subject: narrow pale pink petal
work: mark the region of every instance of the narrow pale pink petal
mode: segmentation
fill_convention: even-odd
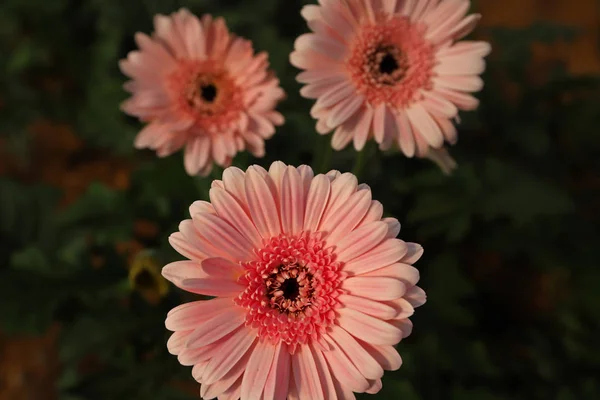
[[[355,392],[364,392],[369,386],[368,382],[354,365],[348,358],[338,344],[333,341],[330,337],[329,340],[333,347],[332,351],[324,352],[323,355],[329,366],[331,374],[335,379],[339,381],[341,385]]]
[[[201,263],[197,261],[190,261],[186,260],[182,261],[173,262],[164,266],[161,272],[162,276],[177,286],[181,288],[181,283],[184,279],[193,278],[204,278],[208,277],[207,273],[201,268]]]
[[[408,288],[416,284],[419,279],[419,271],[415,268],[410,265],[402,263],[397,263],[360,275],[366,277],[386,277],[398,279],[404,282]]]
[[[296,389],[300,399],[319,399],[324,397],[322,387],[314,358],[309,347],[307,346],[301,346],[292,358],[292,370]]]
[[[339,326],[333,326],[329,335],[339,346],[345,353],[354,365],[365,378],[370,379],[380,379],[384,372],[383,369],[377,361],[359,344],[355,338]]]
[[[209,191],[211,201],[218,215],[226,221],[248,240],[252,247],[256,248],[261,245],[262,239],[254,224],[238,200],[228,191],[223,189],[214,188]]]
[[[352,295],[383,301],[396,299],[404,295],[406,291],[406,285],[401,281],[397,279],[386,277],[360,276],[347,278],[343,283],[341,287],[347,290]]]
[[[286,168],[283,174],[280,194],[281,214],[281,220],[284,233],[291,234],[298,234],[302,230],[304,222],[304,211],[306,207],[304,196],[304,188],[302,180],[296,168],[290,166]]]
[[[229,340],[227,347],[228,351],[224,351],[219,353],[212,358],[203,377],[203,382],[207,384],[212,384],[220,379],[234,367],[237,362],[245,355],[248,350],[257,339],[256,334],[249,330],[242,330],[243,335],[235,336],[236,340]]]
[[[171,246],[181,255],[190,259],[200,261],[208,256],[202,252],[191,243],[187,240],[181,232],[177,232],[170,235],[168,239]]]
[[[166,319],[165,324],[166,328],[172,331],[177,331],[194,329],[204,321],[209,320],[214,316],[230,308],[233,304],[231,299],[222,298],[205,301],[198,301],[184,304],[173,309],[169,313]]]
[[[304,220],[304,231],[315,231],[319,225],[322,216],[329,199],[331,187],[330,181],[326,176],[321,174],[316,176],[311,183],[307,196],[306,204],[306,208]]]
[[[391,305],[377,301],[348,294],[341,294],[339,300],[344,306],[374,317],[384,320],[395,318],[397,315],[397,310]]]
[[[199,213],[194,216],[194,225],[199,233],[213,246],[219,250],[223,257],[236,261],[243,261],[247,260],[249,254],[251,254],[253,246],[247,239],[222,218],[213,214]]]
[[[401,261],[407,264],[413,264],[420,259],[424,251],[422,246],[416,243],[406,242],[407,250],[406,254],[404,256]]]
[[[225,308],[213,317],[206,320],[191,333],[186,344],[187,347],[192,348],[205,346],[214,342],[237,328],[244,323],[245,315],[242,309],[232,306],[228,308]],[[231,299],[223,299],[231,301],[232,300]]]
[[[246,174],[245,187],[251,215],[254,222],[259,232],[263,238],[275,236],[281,232],[281,228],[278,213],[278,206],[271,190],[264,178],[260,176],[256,169],[249,169]]]
[[[334,387],[332,376],[324,356],[322,350],[315,346],[309,345],[311,351],[315,362],[316,370],[320,380],[321,384],[321,388],[323,391],[323,398],[333,400],[337,400],[336,388]]]
[[[407,301],[415,308],[423,305],[426,301],[426,295],[423,289],[417,286],[414,286],[408,290],[404,296]],[[406,318],[401,316],[395,318]]]
[[[398,239],[387,239],[367,253],[345,264],[344,271],[356,274],[363,274],[392,264],[403,258],[407,252],[407,248],[406,243]]]
[[[263,395],[263,400],[286,400],[288,392],[289,384],[291,377],[291,357],[286,345],[280,342],[275,347],[275,351],[268,375],[265,384]]]
[[[395,326],[379,319],[372,317],[358,311],[353,310],[349,308],[343,308],[338,311],[339,315],[338,322],[341,327],[355,337],[364,341],[377,345],[392,345],[398,343],[402,338],[403,332]]]
[[[174,355],[178,355],[184,347],[187,340],[188,335],[193,331],[191,330],[184,330],[180,331],[175,331],[169,338],[167,342],[167,348],[170,354]]]
[[[276,347],[272,343],[266,342],[258,342],[251,356],[247,366],[247,369],[243,377],[241,394],[244,399],[260,399],[263,393],[268,376],[273,363],[276,351]]]
[[[326,240],[331,244],[336,243],[343,237],[354,229],[366,214],[371,203],[371,191],[358,191],[350,196],[345,204],[341,205],[335,212],[326,216],[320,226],[320,230],[330,233]]]
[[[375,221],[365,225],[354,230],[341,239],[338,243],[337,248],[339,260],[345,262],[352,260],[357,257],[362,255],[380,243],[386,236],[388,231],[388,227],[386,223],[381,221]]]

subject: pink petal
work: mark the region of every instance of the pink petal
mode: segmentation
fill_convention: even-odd
[[[215,315],[207,319],[191,333],[186,344],[187,347],[192,348],[205,346],[212,343],[226,335],[234,330],[244,323],[246,312],[233,304],[229,308],[225,308],[221,310]],[[230,301],[232,299],[225,299]]]
[[[305,197],[306,198],[308,192],[311,185],[311,183],[314,177],[314,173],[311,167],[307,165],[300,165],[297,169],[302,179]]]
[[[329,199],[331,187],[329,179],[325,175],[319,174],[312,181],[307,195],[306,206],[304,221],[304,231],[316,231],[319,225],[321,218]]]
[[[367,253],[345,264],[343,270],[357,275],[366,273],[392,264],[400,260],[407,253],[407,248],[406,243],[398,239],[387,239]]]
[[[424,98],[421,104],[423,105],[425,109],[431,113],[448,118],[454,118],[458,114],[458,110],[456,106],[452,103],[443,97],[438,95],[434,92],[426,91],[421,91]]]
[[[332,136],[331,142],[331,146],[333,149],[338,151],[343,149],[349,144],[353,137],[353,132],[344,125],[339,125]]]
[[[374,221],[356,229],[345,236],[337,245],[338,261],[346,262],[362,255],[380,243],[385,237],[388,231],[388,227],[386,223],[379,221]]]
[[[335,324],[329,333],[330,337],[335,341],[348,357],[361,374],[368,379],[377,379],[382,378],[384,371],[377,361],[347,332]]]
[[[203,363],[209,361],[217,354],[222,351],[223,346],[227,344],[234,336],[238,336],[245,333],[241,332],[245,329],[241,327],[236,330],[226,335],[222,338],[206,346],[195,348],[185,348],[178,356],[178,360],[181,365],[187,366],[191,366],[199,363]]]
[[[184,160],[185,171],[190,175],[195,175],[207,164],[210,153],[210,139],[205,136],[199,136],[187,144],[185,150],[183,158]]]
[[[350,173],[345,173],[336,177],[331,184],[331,190],[329,200],[323,218],[324,219],[330,218],[330,214],[337,212],[338,209],[344,205],[352,194],[357,191],[358,183],[356,176]]]
[[[373,120],[373,132],[375,141],[380,145],[383,141],[385,136],[386,120],[386,107],[385,103],[381,103],[374,109]]]
[[[381,221],[383,214],[383,206],[380,202],[376,200],[372,200],[371,204],[367,213],[356,229],[365,225],[372,222]]]
[[[348,307],[374,317],[384,320],[395,318],[397,315],[397,311],[390,305],[377,301],[371,300],[369,299],[348,294],[341,294],[338,299],[343,306]]]
[[[262,239],[256,228],[256,227],[240,203],[231,193],[222,189],[212,188],[209,193],[211,201],[219,216],[225,220],[246,238],[252,247],[256,248],[260,246],[262,242]]]
[[[475,75],[483,73],[486,66],[484,59],[476,56],[466,57],[462,55],[458,55],[456,56],[447,56],[439,59],[439,64],[432,70],[435,74],[443,76],[454,76]]]
[[[202,376],[205,371],[207,364],[208,366],[209,360],[202,362],[193,366],[192,371],[192,375],[194,379],[198,382],[201,382]]]
[[[304,195],[304,188],[302,180],[296,168],[290,166],[286,168],[282,178],[282,186],[280,194],[281,214],[281,220],[284,233],[291,234],[297,234],[301,232],[304,224],[304,214],[306,206]]]
[[[461,22],[456,25],[448,32],[448,36],[455,40],[461,39],[463,37],[469,34],[475,27],[481,18],[481,14],[473,14],[464,18]]]
[[[189,208],[189,212],[191,217],[198,213],[210,213],[215,214],[216,212],[212,204],[206,201],[200,200],[199,200],[192,203]],[[216,181],[213,181],[214,185]]]
[[[423,305],[426,301],[426,295],[423,289],[417,286],[414,286],[408,290],[404,296],[405,299],[415,308]],[[402,316],[399,316],[395,318],[406,318]]]
[[[403,153],[409,158],[414,156],[415,152],[415,142],[411,125],[408,118],[407,114],[403,112],[397,115],[397,120],[399,132],[398,141],[399,146]]]
[[[396,263],[386,267],[371,271],[365,274],[359,276],[372,277],[386,277],[398,279],[404,282],[407,287],[411,287],[417,283],[419,279],[419,271],[415,268],[410,265],[401,263]]]
[[[281,233],[281,229],[278,212],[278,206],[271,190],[266,180],[272,180],[269,176],[261,177],[255,168],[249,168],[246,175],[245,187],[249,205],[250,213],[255,224],[259,232],[263,238],[269,238],[275,236]]]
[[[414,314],[414,306],[408,301],[404,298],[399,298],[387,303],[395,308],[397,314],[393,318],[398,319],[402,319],[410,317]]]
[[[287,168],[287,165],[280,161],[276,161],[271,164],[268,172],[271,177],[274,184],[276,188],[276,192],[274,193],[281,194],[281,187],[283,175]]]
[[[382,366],[384,370],[394,371],[400,368],[402,364],[402,360],[396,349],[391,345],[375,345],[360,341],[365,350],[369,352],[378,362]]]
[[[161,273],[164,278],[181,288],[181,284],[184,279],[193,278],[204,278],[208,277],[207,273],[201,268],[200,262],[196,261],[186,261],[179,261],[170,263],[163,267]]]
[[[332,376],[340,382],[341,386],[356,392],[363,392],[367,389],[369,385],[367,381],[345,354],[338,344],[331,339],[329,341],[333,347],[332,351],[323,352],[323,355],[327,362]],[[337,389],[336,391],[339,397],[340,392]]]
[[[230,299],[225,298],[221,299],[217,299],[197,301],[183,304],[171,310],[168,315],[165,321],[165,325],[168,330],[176,331],[196,329],[201,324],[222,312],[232,307],[234,302]]]
[[[193,330],[184,330],[182,331],[177,331],[173,333],[170,337],[167,342],[167,348],[170,354],[174,355],[178,355],[184,348],[188,336]]]
[[[234,281],[245,272],[244,268],[238,263],[234,263],[226,259],[222,258],[209,258],[202,261],[201,265],[203,270],[208,274],[210,278],[228,279]]]
[[[355,95],[344,99],[332,107],[329,116],[327,120],[327,126],[335,127],[348,121],[352,117],[354,116],[359,109],[364,103],[364,96],[360,95]]]
[[[253,351],[247,366],[247,368],[242,381],[242,397],[246,399],[260,399],[262,395],[271,368],[273,363],[276,351],[276,346],[268,341],[259,342],[259,341]]]
[[[456,104],[459,109],[467,111],[475,110],[478,106],[479,102],[476,98],[471,95],[453,90],[452,89],[448,89],[441,87],[435,88],[438,93],[448,100]]]
[[[402,331],[395,326],[379,319],[375,318],[349,308],[343,308],[338,310],[339,315],[338,324],[353,336],[366,342],[377,345],[396,345],[402,338]]]
[[[395,218],[388,217],[383,219],[383,223],[384,221],[388,227],[388,229],[386,237],[389,238],[396,238],[399,233],[401,229],[401,226],[398,220]]]
[[[322,350],[313,345],[309,345],[310,350],[312,353],[315,362],[316,370],[320,380],[321,384],[321,388],[324,394],[323,398],[328,399],[337,399],[336,391],[330,371],[324,356]]]
[[[374,380],[369,380],[370,386],[366,391],[365,389],[365,393],[371,394],[375,394],[379,392],[382,389],[383,385],[381,379],[378,379]]]
[[[237,200],[244,210],[248,211],[248,202],[246,197],[245,188],[245,173],[237,167],[229,167],[224,170],[223,175],[223,181],[224,189],[230,194]]]
[[[340,238],[344,236],[353,230],[366,214],[371,203],[371,191],[366,190],[362,190],[351,195],[345,204],[341,205],[335,212],[326,216],[320,226],[321,231],[330,232],[327,241],[330,245],[338,242]]]
[[[413,264],[420,259],[424,251],[422,246],[416,243],[406,242],[407,250],[406,254],[404,256],[401,261],[407,264]]]
[[[406,291],[406,285],[401,281],[397,279],[386,277],[362,276],[348,277],[342,284],[342,288],[349,291],[350,294],[375,300],[382,300],[380,301],[392,300],[403,296]]]
[[[194,216],[194,225],[199,233],[213,246],[219,250],[217,254],[234,261],[247,261],[252,255],[253,245],[242,235],[227,222],[217,215],[204,213],[199,213]]]
[[[413,325],[410,319],[406,318],[404,319],[393,319],[389,321],[388,322],[396,327],[402,331],[402,338],[406,338],[407,337],[412,333]]]
[[[477,92],[483,88],[483,80],[478,76],[472,75],[474,76],[438,76],[432,79],[432,81],[435,87],[439,86],[454,90],[469,92]]]
[[[300,399],[319,399],[323,398],[323,391],[315,361],[309,347],[305,345],[306,346],[300,346],[296,352],[292,357],[292,370],[296,389]]]
[[[354,130],[354,148],[358,151],[362,150],[369,136],[371,129],[374,112],[371,107],[365,107],[364,110],[359,112],[360,116],[360,120],[358,121]]]
[[[478,41],[471,41],[465,40],[453,44],[452,46],[446,47],[440,50],[437,55],[440,57],[463,55],[469,57],[484,57],[488,55],[491,51],[491,46],[488,42]]]
[[[276,346],[275,352],[265,384],[262,400],[286,400],[288,393],[288,389],[290,381],[291,371],[291,357],[286,345],[280,341]]]
[[[180,287],[189,292],[208,296],[229,297],[238,296],[245,288],[232,279],[206,278],[192,278],[188,279],[182,279]]]
[[[441,130],[427,111],[421,104],[417,103],[406,110],[407,115],[411,123],[417,132],[425,138],[427,142],[433,147],[441,147],[444,140]]]
[[[231,370],[257,340],[256,334],[250,330],[246,329],[242,329],[243,334],[234,336],[230,339],[226,347],[228,351],[223,351],[215,355],[211,360],[203,376],[203,383],[208,384],[212,384],[220,379]],[[251,354],[250,359],[253,358]]]
[[[187,258],[194,260],[199,261],[207,257],[208,256],[200,251],[185,238],[181,232],[177,232],[170,235],[168,239],[170,244],[178,253]]]
[[[425,23],[430,27],[426,35],[426,39],[438,43],[448,37],[448,33],[453,27],[457,25],[466,14],[470,5],[470,1],[466,0],[446,0],[441,3],[439,7],[429,14],[425,20]]]
[[[321,17],[321,7],[316,5],[304,5],[301,10],[301,14],[304,19],[308,21],[320,19]]]
[[[252,355],[255,347],[255,343],[253,343],[248,350],[245,351],[242,356],[230,369],[223,377],[213,383],[207,384],[206,379],[207,374],[210,372],[210,363],[203,375],[203,380],[201,388],[201,394],[202,398],[206,399],[218,397],[220,399],[231,398],[229,399],[235,400],[239,399],[241,392],[242,375],[247,367],[250,356]],[[212,364],[214,358],[211,361]]]

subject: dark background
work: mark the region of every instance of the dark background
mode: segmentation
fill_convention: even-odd
[[[135,0],[2,0],[0,12],[0,400],[169,399],[198,399],[198,385],[166,350],[165,313],[173,306],[190,299],[158,277],[159,267],[178,258],[165,239],[187,215],[187,206],[196,199],[205,199],[211,179],[190,178],[184,172],[181,153],[159,161],[151,152],[133,150],[132,141],[141,124],[119,112],[118,105],[126,96],[116,62],[134,48],[134,31],[152,32],[152,14],[169,13],[184,5],[196,14],[211,13],[225,17],[232,31],[253,41],[257,50],[266,50],[289,98],[279,107],[288,121],[267,144],[267,157],[257,162],[266,167],[277,158],[291,164],[309,163],[321,168],[321,155],[330,138],[318,137],[308,111],[312,103],[299,97],[294,68],[287,62],[295,37],[308,30],[298,12],[306,0],[195,0],[183,1]],[[429,161],[404,159],[400,154],[372,154],[362,175],[390,215],[403,223],[401,238],[423,244],[426,255],[417,263],[429,301],[416,312],[414,334],[398,345],[405,362],[401,370],[385,374],[383,392],[370,398],[414,400],[447,399],[600,400],[599,368],[600,267],[598,260],[600,209],[600,3],[596,0],[478,0],[472,8],[484,17],[474,36],[493,42],[479,111],[462,114],[458,144],[451,149],[460,169],[447,178]],[[356,154],[349,149],[335,154],[329,167],[351,171]],[[239,154],[234,163],[243,167],[257,160]]]

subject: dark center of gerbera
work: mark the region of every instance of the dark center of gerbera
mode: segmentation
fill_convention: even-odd
[[[379,71],[383,74],[390,74],[392,73],[399,68],[399,66],[397,62],[395,57],[391,54],[390,55],[389,53],[384,55],[379,64]]]
[[[283,290],[283,298],[290,300],[294,300],[298,297],[299,293],[300,286],[296,278],[285,279],[281,286],[280,290]]]
[[[292,313],[297,315],[310,305],[314,290],[312,284],[313,276],[308,272],[307,268],[296,264],[284,264],[272,270],[265,281],[267,297],[272,308],[276,309],[282,313]]]
[[[200,95],[205,102],[211,103],[214,101],[217,96],[217,88],[214,84],[210,83],[208,84],[204,84],[200,85]]]
[[[387,86],[393,85],[401,81],[405,76],[407,69],[408,61],[405,54],[397,46],[391,45],[381,45],[371,50],[367,55],[367,70],[370,71],[371,79],[377,84]]]

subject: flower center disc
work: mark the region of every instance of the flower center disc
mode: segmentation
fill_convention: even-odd
[[[326,248],[320,233],[305,233],[297,235],[281,235],[272,238],[260,249],[255,249],[256,259],[248,262],[241,262],[246,271],[237,281],[246,288],[234,301],[238,305],[246,309],[246,325],[257,329],[258,336],[273,343],[282,341],[289,345],[289,351],[294,352],[297,344],[305,344],[310,340],[318,340],[321,335],[336,318],[334,310],[338,303],[337,297],[341,294],[342,264],[336,260],[331,248]]]
[[[306,267],[302,267],[297,264],[281,265],[276,273],[272,273],[265,281],[267,292],[271,307],[278,310],[283,313],[294,313],[299,316],[310,304],[314,290],[312,288],[312,275],[308,273]]]
[[[211,83],[209,84],[204,84],[200,85],[200,95],[205,102],[211,103],[214,101],[217,96],[217,89],[215,85]]]

